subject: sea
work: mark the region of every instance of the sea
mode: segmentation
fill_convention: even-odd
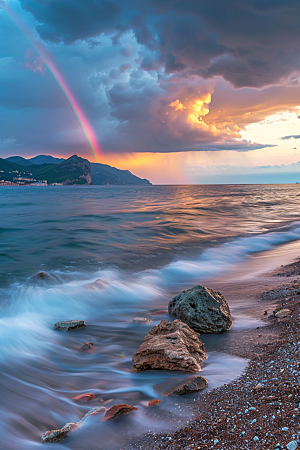
[[[232,348],[251,345],[254,330],[264,329],[263,314],[266,308],[272,309],[272,305],[261,304],[257,296],[258,289],[266,289],[276,283],[270,274],[277,267],[300,256],[300,185],[195,185],[191,186],[102,186],[0,187],[0,449],[13,450],[54,449],[90,450],[125,449],[127,441],[140,434],[176,429],[193,418],[193,395],[185,397],[164,397],[157,408],[148,408],[148,401],[158,397],[152,386],[173,377],[183,378],[191,374],[153,370],[132,374],[132,357],[153,325],[170,318],[165,310],[173,296],[198,284],[221,290],[228,302],[234,319],[232,331],[217,336],[200,335],[206,346],[207,356],[200,373],[209,380],[209,390],[230,381],[242,374],[248,359],[233,355]],[[90,408],[101,406],[109,407],[120,402],[138,407],[137,411],[115,421],[103,422],[102,415],[92,416],[60,443],[41,444],[41,436],[48,430],[61,428],[66,422],[78,422]],[[88,327],[64,333],[52,329],[55,322],[70,319],[83,319]],[[96,399],[80,404],[75,401],[74,396],[92,392]],[[83,353],[78,350],[86,342],[94,342],[94,352]],[[136,317],[151,318],[151,324],[139,324],[132,321]],[[41,271],[48,273],[45,278],[35,277]]]

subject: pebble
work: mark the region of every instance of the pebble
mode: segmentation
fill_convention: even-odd
[[[296,450],[298,447],[298,445],[296,441],[294,440],[292,441],[291,441],[287,444],[286,448],[288,449],[286,450]]]

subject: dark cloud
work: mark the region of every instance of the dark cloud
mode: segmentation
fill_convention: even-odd
[[[300,68],[299,56],[300,46],[300,4],[298,0],[231,0],[226,2],[222,0],[185,0],[153,0],[149,2],[142,2],[135,0],[87,0],[83,1],[75,0],[20,0],[23,8],[31,13],[39,23],[37,30],[43,39],[70,44],[78,40],[94,38],[102,34],[113,35],[115,45],[124,32],[132,30],[138,42],[149,51],[141,61],[142,69],[155,71],[158,66],[164,66],[167,73],[180,72],[187,74],[193,73],[206,78],[220,75],[237,87],[251,86],[260,87],[280,82],[282,78],[291,75]],[[120,51],[122,55],[130,57],[130,46],[121,46]]]
[[[279,138],[282,140],[298,139],[300,139],[300,135],[288,135],[290,136],[286,136]]]

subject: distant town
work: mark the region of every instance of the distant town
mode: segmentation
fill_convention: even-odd
[[[13,171],[9,171],[8,173],[14,175],[12,174],[16,174],[16,176],[13,176],[13,180],[11,181],[0,179],[0,187],[1,186],[25,186],[23,185],[30,186],[46,186],[50,185],[52,186],[63,185],[63,183],[59,183],[55,182],[54,183],[50,183],[49,184],[47,180],[37,180],[33,178],[28,178],[20,176],[18,169]],[[4,173],[4,170],[0,170],[0,177],[1,179],[1,173]],[[32,173],[28,173],[29,176],[33,176]]]

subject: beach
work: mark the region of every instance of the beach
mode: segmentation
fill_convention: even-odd
[[[235,350],[234,354],[247,358],[248,362],[246,369],[238,379],[206,394],[199,395],[190,403],[197,417],[185,427],[172,434],[162,434],[144,437],[142,441],[129,445],[126,449],[161,449],[169,450],[182,449],[186,450],[195,449],[281,449],[294,450],[300,446],[299,412],[300,398],[300,340],[299,325],[300,285],[300,261],[298,259],[269,273],[270,278],[280,279],[281,283],[261,295],[260,300],[269,302],[270,309],[265,314],[265,324],[263,328],[259,327],[253,335],[252,345]]]

